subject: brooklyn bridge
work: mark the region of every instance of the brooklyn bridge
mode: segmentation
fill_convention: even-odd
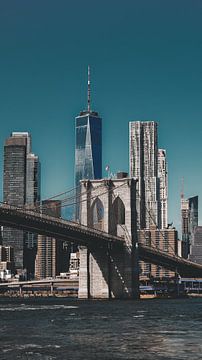
[[[139,274],[138,265],[140,260],[161,266],[174,272],[183,277],[202,277],[202,265],[191,262],[176,255],[161,250],[156,247],[147,245],[138,242],[137,232],[138,222],[136,208],[136,179],[126,179],[82,181],[79,198],[81,215],[80,222],[75,222],[50,216],[34,209],[20,208],[3,203],[1,203],[0,210],[0,225],[20,229],[54,238],[58,241],[64,240],[79,246],[80,254],[79,293],[79,298],[138,298]],[[98,219],[95,222],[95,212]],[[103,226],[94,226],[101,223]]]

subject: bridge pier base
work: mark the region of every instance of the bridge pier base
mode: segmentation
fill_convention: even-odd
[[[88,250],[84,247],[80,247],[80,262],[79,285],[79,290],[78,297],[81,299],[108,299],[112,298],[117,299],[138,299],[139,297],[138,286],[139,288],[138,279],[134,275],[134,264],[131,251],[125,246],[119,247],[115,246],[112,248],[92,248]]]
[[[100,230],[112,235],[121,237],[124,241],[119,243],[109,241],[102,244],[89,245],[88,251],[85,247],[80,247],[80,261],[79,290],[78,297],[85,299],[91,298],[94,299],[107,299],[111,298],[124,299],[137,299],[139,296],[138,259],[137,236],[137,231],[136,226],[137,222],[136,205],[136,184],[137,180],[133,178],[120,179],[82,180],[81,185],[81,224]]]

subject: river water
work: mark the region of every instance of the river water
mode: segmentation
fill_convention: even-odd
[[[58,359],[80,359],[84,360],[93,359],[99,360],[128,359],[156,360],[161,359],[184,359],[195,360],[202,359],[202,299],[191,299],[163,300],[159,299],[135,301],[84,301],[65,299],[56,299],[52,298],[46,299],[10,299],[0,298],[0,359],[41,359],[45,360]]]

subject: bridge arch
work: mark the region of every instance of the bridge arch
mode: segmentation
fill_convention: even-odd
[[[125,225],[125,207],[124,203],[120,197],[119,198],[119,194],[115,199],[112,204],[112,211],[113,217],[112,222],[113,226],[112,229],[112,233],[113,235],[117,235],[117,225]]]
[[[98,196],[93,202],[91,206],[91,224],[93,228],[101,230],[104,230],[104,206],[102,202]]]

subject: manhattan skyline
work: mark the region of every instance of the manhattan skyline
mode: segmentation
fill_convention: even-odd
[[[168,164],[169,203],[168,210],[169,221],[173,221],[178,230],[180,229],[180,202],[181,180],[184,176],[185,190],[185,199],[199,194],[199,225],[202,219],[201,208],[202,188],[201,190],[202,168],[199,160],[202,154],[201,138],[202,130],[201,120],[202,116],[202,71],[201,67],[202,53],[202,27],[201,23],[202,5],[200,1],[171,1],[167,4],[160,1],[104,1],[78,1],[74,3],[47,1],[28,3],[24,1],[0,4],[1,47],[0,68],[0,97],[1,101],[0,112],[1,123],[0,142],[0,180],[2,189],[3,169],[3,144],[12,131],[26,131],[31,133],[33,141],[33,152],[39,155],[42,166],[42,199],[61,192],[74,186],[74,148],[75,144],[74,121],[75,117],[87,104],[87,67],[90,63],[92,76],[92,108],[98,111],[103,120],[103,176],[106,165],[110,166],[112,172],[129,171],[128,158],[129,149],[128,140],[128,121],[158,121],[159,148],[166,149]],[[86,22],[87,15],[91,21]]]

